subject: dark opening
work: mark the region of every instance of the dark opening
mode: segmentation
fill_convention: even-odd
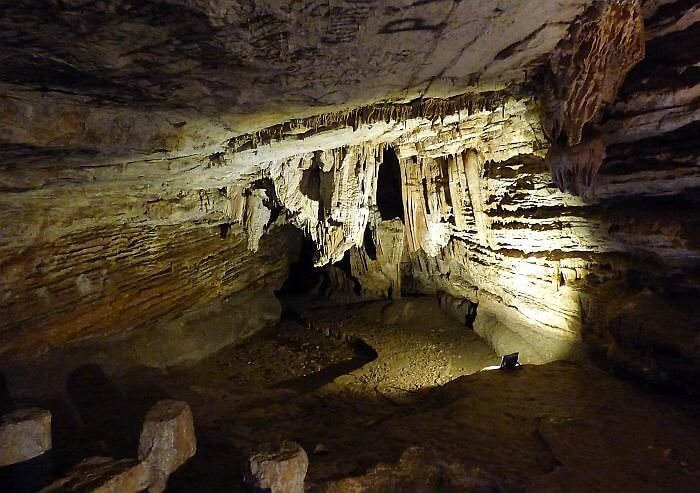
[[[276,291],[278,295],[301,294],[308,293],[321,282],[321,272],[314,264],[315,246],[314,242],[309,238],[303,237],[298,261],[292,264],[290,268],[288,277],[280,290]]]
[[[430,203],[428,195],[428,192],[427,179],[425,178],[422,179],[422,184],[423,196],[425,207],[426,213],[429,214],[431,213],[430,208]]]
[[[302,177],[299,188],[303,195],[314,201],[320,201],[321,179],[321,170],[315,163],[310,167],[302,172]]]
[[[343,258],[338,262],[334,264],[337,267],[344,271],[347,275],[350,280],[353,284],[353,290],[356,295],[361,295],[361,286],[357,278],[352,275],[352,271],[350,259],[350,250],[347,250],[344,254]]]
[[[251,183],[250,191],[259,189],[264,190],[267,198],[263,200],[263,204],[271,211],[271,215],[267,225],[268,226],[275,222],[283,211],[283,208],[281,202],[277,196],[273,181],[269,178],[262,178]]]
[[[441,189],[445,197],[446,203],[448,206],[452,207],[452,201],[451,194],[449,186],[449,165],[447,159],[443,158],[438,160],[441,170],[441,174],[442,178],[438,182],[438,188]]]
[[[387,220],[399,218],[403,221],[404,211],[403,206],[400,165],[398,158],[392,148],[388,147],[384,150],[383,157],[383,161],[379,167],[377,189],[377,203],[382,220]]]
[[[377,260],[377,256],[376,247],[372,235],[371,230],[368,223],[365,229],[363,241],[363,245],[366,253],[371,260]]]

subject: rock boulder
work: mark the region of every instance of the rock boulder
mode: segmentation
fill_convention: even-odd
[[[52,448],[51,431],[51,412],[36,408],[26,408],[17,410],[3,416],[0,425],[0,467],[27,461],[41,455]]]
[[[152,467],[153,480],[149,488],[149,493],[162,492],[165,488],[169,476],[196,453],[196,441],[192,413],[187,403],[181,401],[163,400],[151,408],[146,417],[140,437],[138,455],[139,459]]]

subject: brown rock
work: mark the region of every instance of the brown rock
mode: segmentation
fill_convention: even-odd
[[[493,2],[419,2],[408,10],[375,12],[368,7],[319,8],[314,15],[255,1],[256,9],[228,8],[229,2],[190,1],[189,8],[156,13],[178,22],[151,22],[152,9],[111,10],[111,2],[76,3],[61,15],[34,13],[30,2],[13,2],[0,22],[9,37],[3,52],[10,64],[0,100],[1,121],[0,222],[0,359],[32,355],[79,340],[143,329],[178,314],[185,307],[200,308],[234,293],[280,287],[294,254],[291,238],[274,224],[286,221],[314,241],[317,267],[350,257],[350,271],[328,271],[334,298],[446,292],[491,311],[496,334],[516,333],[548,361],[578,354],[589,309],[611,305],[597,290],[608,279],[628,280],[618,289],[634,295],[639,278],[655,292],[696,296],[699,281],[696,190],[700,185],[698,153],[697,9],[688,2],[624,0],[531,0],[493,9]],[[643,341],[623,345],[639,332],[632,326],[618,337],[600,326],[593,345],[605,353],[619,353],[624,366],[639,360],[633,348],[659,348],[651,374],[665,375],[679,365],[696,382],[697,359],[685,356],[698,325],[690,323],[671,341],[666,331],[645,330]],[[383,216],[377,197],[391,189],[400,212]],[[185,31],[197,33],[181,51],[166,41]],[[353,21],[336,23],[343,33],[327,33],[326,18],[345,19],[346,8]],[[557,185],[578,195],[594,191],[596,200],[583,201],[553,187],[550,165]],[[89,37],[81,27],[94,17],[106,20]],[[395,169],[396,186],[379,178],[381,170]],[[547,141],[560,145],[543,161]],[[590,139],[597,128],[605,145]],[[54,33],[73,32],[68,42]],[[415,59],[427,61],[415,74]],[[359,55],[348,61],[349,45]],[[205,54],[196,46],[207,37]]]
[[[3,416],[0,426],[0,467],[23,462],[43,454],[52,447],[51,432],[51,412],[36,408],[19,409]]]
[[[162,400],[152,407],[148,413],[141,433],[139,445],[139,459],[145,462],[152,468],[153,480],[149,488],[149,493],[164,491],[169,475],[177,469],[196,453],[196,440],[191,410],[186,402],[170,400]]]
[[[72,469],[67,476],[42,489],[40,493],[88,492],[93,493],[135,493],[144,491],[149,485],[151,481],[151,468],[149,464],[131,459],[116,460],[104,457],[95,457],[86,459]]]
[[[304,493],[304,481],[309,463],[307,454],[301,446],[291,441],[283,441],[276,450],[272,447],[265,447],[261,450],[253,453],[249,459],[249,470],[246,475],[246,482],[256,488],[274,493]]]

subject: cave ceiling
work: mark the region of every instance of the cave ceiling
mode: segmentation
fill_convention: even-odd
[[[232,136],[296,118],[384,102],[398,102],[499,89],[525,81],[567,33],[571,22],[591,4],[591,0],[511,0],[507,1],[397,0],[270,1],[266,0],[74,1],[6,1],[0,19],[1,144],[5,154],[17,160],[39,148],[70,150],[75,160],[94,159],[90,154],[180,155],[214,149]]]

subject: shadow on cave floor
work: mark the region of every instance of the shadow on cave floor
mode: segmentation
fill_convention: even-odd
[[[301,393],[308,393],[334,381],[336,378],[350,373],[377,359],[378,355],[374,349],[365,343],[360,339],[351,342],[351,346],[355,354],[353,358],[345,361],[341,361],[328,366],[308,375],[283,381],[272,386],[271,388],[286,388]]]
[[[413,299],[404,303],[375,302],[333,307],[299,304],[279,323],[195,363],[185,364],[159,371],[139,367],[123,374],[106,376],[98,366],[88,364],[70,373],[63,398],[48,404],[55,413],[55,450],[65,467],[90,454],[134,457],[138,430],[148,407],[164,396],[187,401],[193,409],[198,440],[198,454],[170,478],[168,492],[244,492],[241,479],[246,453],[263,443],[291,439],[301,444],[309,454],[308,484],[311,492],[341,478],[363,474],[380,463],[395,463],[409,446],[423,446],[468,467],[477,468],[498,479],[501,491],[695,491],[700,477],[700,425],[693,409],[591,367],[562,362],[522,367],[514,372],[478,371],[498,359],[472,331],[429,308],[435,299]]]

